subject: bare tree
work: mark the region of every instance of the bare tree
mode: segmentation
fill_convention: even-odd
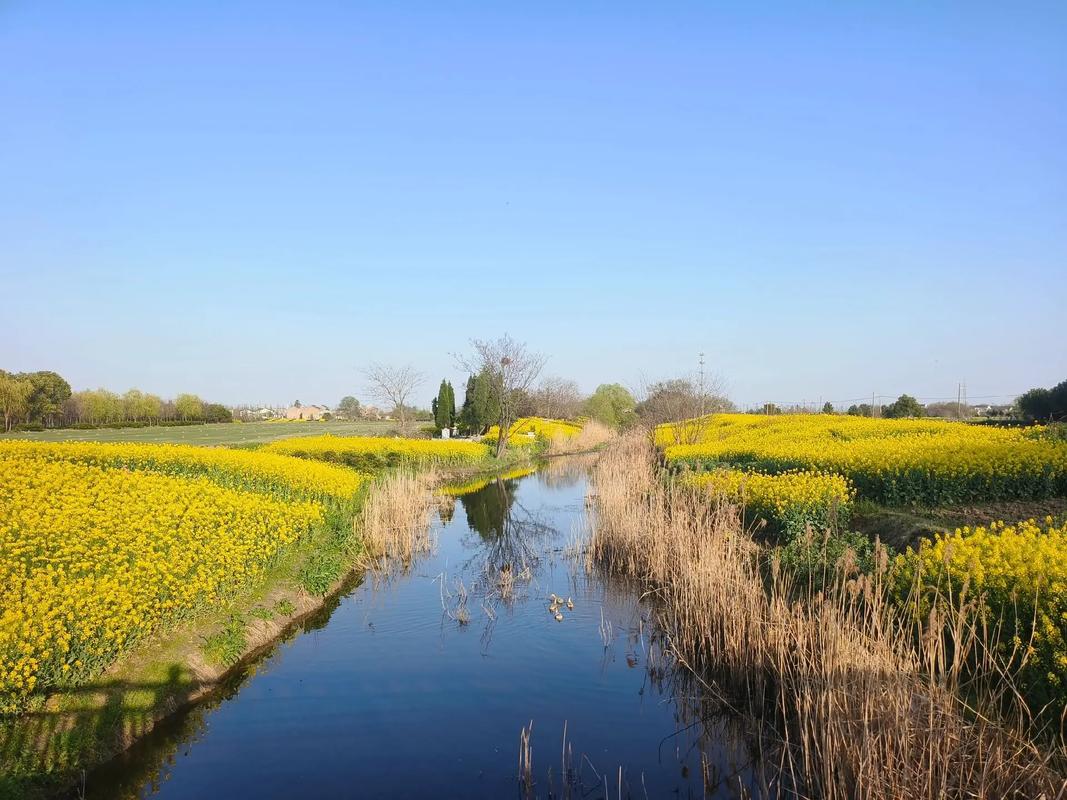
[[[552,376],[543,378],[531,397],[538,416],[555,419],[565,419],[577,416],[584,399],[576,382],[572,380]]]
[[[654,427],[666,423],[678,423],[691,420],[693,425],[675,425],[673,432],[677,443],[688,443],[691,438],[699,434],[701,426],[695,422],[703,415],[734,411],[736,406],[723,394],[723,381],[715,375],[704,380],[703,392],[697,383],[687,378],[679,378],[660,381],[644,387],[644,398],[637,406],[637,415],[647,424]]]
[[[368,382],[368,392],[381,404],[392,404],[399,417],[399,425],[401,433],[406,432],[406,417],[408,400],[412,392],[424,382],[426,376],[411,365],[396,366],[374,362],[362,370]]]
[[[470,356],[458,356],[457,361],[462,368],[475,375],[484,373],[490,377],[491,390],[499,408],[497,424],[499,433],[496,448],[497,458],[506,450],[508,432],[516,417],[516,403],[521,396],[527,393],[540,374],[545,362],[545,356],[529,351],[524,343],[517,342],[506,334],[497,340],[471,340],[473,352]]]

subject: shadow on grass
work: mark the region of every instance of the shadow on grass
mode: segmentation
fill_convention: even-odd
[[[141,680],[102,679],[56,690],[47,701],[17,716],[0,717],[0,800],[63,797],[115,798],[139,795],[141,786],[153,787],[163,780],[176,752],[199,739],[210,711],[236,694],[244,683],[267,665],[279,646],[300,634],[325,627],[341,600],[363,582],[362,573],[351,573],[325,601],[321,607],[289,624],[277,637],[248,653],[216,683],[205,688],[186,665],[165,662],[148,668]]]
[[[15,717],[0,717],[0,798],[53,796],[79,778],[82,765],[95,762],[120,752],[131,742],[151,730],[161,715],[173,711],[185,703],[196,685],[189,670],[177,664],[170,664],[157,681],[136,682],[120,680],[97,681],[58,690],[46,702]]]

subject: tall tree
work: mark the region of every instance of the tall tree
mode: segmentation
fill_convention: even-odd
[[[895,418],[918,417],[923,416],[923,406],[913,397],[903,393],[897,400],[892,403],[885,406],[883,410],[883,416],[887,418]]]
[[[1033,421],[1051,421],[1067,419],[1067,381],[1063,381],[1051,389],[1041,388],[1034,388],[1021,395],[1016,401],[1016,405],[1023,416],[1027,419]]]
[[[496,447],[496,456],[500,457],[507,446],[508,433],[516,415],[516,405],[521,395],[528,393],[534,381],[538,378],[545,363],[545,356],[528,350],[526,344],[518,342],[506,334],[495,340],[471,340],[473,354],[459,359],[460,364],[472,373],[487,374],[491,400],[497,405],[496,422],[499,431]]]
[[[30,382],[32,388],[28,403],[29,407],[27,413],[29,421],[36,421],[49,425],[53,424],[61,410],[64,402],[71,396],[71,388],[68,382],[55,372],[51,371],[38,371],[18,376]]]
[[[496,419],[498,414],[498,405],[494,399],[492,386],[493,376],[486,372],[481,372],[468,378],[465,399],[459,419],[461,427],[466,434],[483,434]]]
[[[136,389],[130,389],[122,397],[124,415],[126,420],[139,421],[141,417],[145,402],[145,397],[144,393]]]
[[[450,381],[447,382],[448,398],[448,425],[451,429],[456,423],[456,404],[454,388]]]
[[[360,403],[354,396],[345,396],[340,401],[336,409],[336,415],[344,419],[350,420],[358,418],[360,414]]]
[[[554,419],[569,419],[577,416],[582,404],[582,396],[576,381],[550,376],[542,380],[532,394],[530,399],[536,416]]]
[[[391,406],[398,415],[401,433],[405,432],[407,423],[408,403],[410,396],[424,381],[424,375],[411,365],[394,366],[375,362],[365,367],[363,372],[368,382],[368,391],[380,402]]]
[[[193,420],[202,418],[203,412],[203,402],[196,394],[179,394],[175,400],[176,412],[181,420]]]
[[[5,373],[0,373],[0,411],[4,418],[4,430],[9,432],[17,422],[28,414],[30,406],[30,400],[33,390],[32,382],[23,378]]]
[[[635,411],[636,402],[629,390],[617,383],[600,385],[586,402],[585,411],[589,417],[613,428],[625,427],[633,423],[636,417]]]
[[[735,410],[734,404],[720,392],[717,379],[711,389],[706,382],[703,391],[693,381],[684,378],[661,381],[653,384],[647,389],[645,398],[637,407],[637,415],[652,426],[668,422],[675,422],[698,417],[702,414],[727,412]]]
[[[446,380],[442,380],[439,387],[439,392],[433,403],[434,420],[436,429],[439,432],[446,428],[450,428],[454,412],[454,402],[450,396],[450,386]]]

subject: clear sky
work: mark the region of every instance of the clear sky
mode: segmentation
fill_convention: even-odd
[[[548,370],[593,389],[600,381],[634,384],[695,370],[699,351],[741,404],[891,395],[952,396],[963,379],[971,398],[1005,395],[1067,379],[1067,3],[582,3],[68,2],[9,2],[0,4],[0,363],[7,370],[55,369],[77,388],[135,386],[167,396],[190,390],[217,401],[335,403],[345,393],[361,394],[360,364],[411,361],[429,374],[425,403],[470,338],[510,334],[550,356]]]

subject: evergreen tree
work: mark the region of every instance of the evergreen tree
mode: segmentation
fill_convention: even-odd
[[[483,372],[469,378],[467,383],[465,400],[459,420],[460,428],[467,434],[480,434],[485,432],[490,425],[494,423],[499,412],[499,402],[494,393],[492,384],[493,376],[484,370]]]
[[[452,413],[450,409],[451,404],[449,396],[449,386],[446,380],[442,380],[439,389],[438,395],[434,400],[432,404],[435,426],[438,432],[451,427],[451,421]]]
[[[447,391],[447,395],[446,416],[449,428],[453,427],[456,423],[456,406],[454,389],[450,381],[446,383]]]

